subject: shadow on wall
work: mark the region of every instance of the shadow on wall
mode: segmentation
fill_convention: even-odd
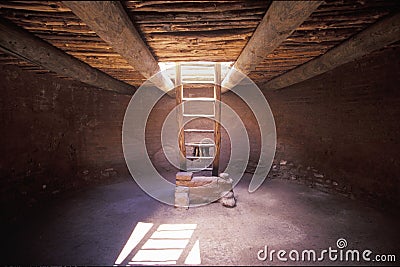
[[[275,168],[290,168],[285,176],[289,178],[294,173],[298,175],[315,181],[316,186],[323,189],[332,188],[344,194],[368,201],[381,208],[400,207],[400,161],[398,156],[400,127],[398,120],[400,116],[400,92],[397,87],[400,82],[400,61],[392,59],[400,57],[400,47],[392,47],[375,52],[357,61],[343,65],[333,70],[298,84],[276,91],[269,91],[265,89],[264,93],[270,104],[276,121],[278,144],[275,163]],[[287,164],[280,164],[287,161]]]
[[[120,95],[90,87],[74,81],[61,79],[50,73],[42,74],[36,74],[15,66],[0,65],[0,82],[1,86],[0,109],[2,128],[0,142],[1,156],[0,161],[1,191],[0,205],[3,212],[19,212],[21,207],[32,206],[41,199],[45,199],[74,188],[102,183],[108,183],[126,177],[128,173],[122,153],[121,138],[121,132],[122,122],[126,106],[130,100],[129,96]]]

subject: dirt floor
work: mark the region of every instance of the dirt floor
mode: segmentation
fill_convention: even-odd
[[[210,265],[299,265],[320,264],[328,265],[381,264],[375,261],[367,262],[362,259],[363,250],[371,250],[373,254],[367,255],[372,261],[377,254],[394,254],[398,264],[400,255],[400,231],[397,218],[385,214],[360,202],[327,193],[285,180],[267,180],[258,191],[252,194],[247,193],[248,179],[243,179],[235,189],[237,200],[237,207],[231,209],[223,207],[220,203],[214,203],[200,208],[178,209],[158,202],[145,194],[132,180],[67,194],[51,202],[35,208],[21,222],[16,222],[11,226],[3,226],[3,245],[0,264],[83,265],[144,264],[151,262],[155,264],[175,264],[182,265],[186,263]],[[268,246],[268,257],[272,250],[286,250],[286,255],[280,255],[288,261],[279,261],[276,253],[264,260],[257,259],[265,257],[265,246]],[[361,261],[345,261],[346,250],[359,250]],[[337,250],[337,252],[331,251],[331,258],[338,257],[337,261],[330,261],[327,251],[324,255],[324,261],[318,261],[322,250]],[[338,250],[337,241],[341,238],[347,240],[347,247]],[[317,259],[313,261],[311,256],[303,250],[315,250]],[[300,259],[295,261],[297,253],[292,250],[298,251]],[[190,262],[188,254],[194,256]],[[149,229],[143,231],[142,225]],[[305,261],[301,261],[303,253]],[[136,237],[138,244],[134,245]]]

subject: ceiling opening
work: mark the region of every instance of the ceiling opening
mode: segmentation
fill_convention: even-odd
[[[194,61],[192,62],[178,62],[181,66],[182,84],[189,84],[200,83],[202,84],[207,83],[214,84],[214,70],[215,62],[201,61]],[[171,80],[175,81],[175,69],[177,62],[160,62],[159,65],[161,70],[165,72],[169,76]],[[222,79],[225,77],[229,70],[232,66],[234,62],[219,62],[221,65],[221,75]]]

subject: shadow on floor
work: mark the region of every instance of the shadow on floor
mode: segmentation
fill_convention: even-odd
[[[257,254],[267,246],[269,250],[311,250],[321,251],[329,247],[336,248],[336,243],[339,238],[347,239],[347,249],[370,250],[375,254],[394,254],[399,257],[399,242],[400,232],[397,218],[391,217],[361,203],[340,196],[332,195],[301,185],[282,180],[266,180],[260,189],[250,195],[247,191],[249,175],[234,189],[238,200],[236,208],[230,209],[222,207],[218,202],[200,208],[179,209],[160,203],[148,196],[132,181],[96,187],[80,192],[74,192],[34,210],[25,216],[23,220],[3,227],[5,244],[0,263],[5,264],[84,265],[114,265],[132,235],[133,230],[142,223],[152,225],[151,229],[137,242],[136,246],[129,248],[125,258],[119,262],[124,265],[137,259],[139,251],[148,250],[148,242],[161,246],[174,242],[163,242],[153,236],[164,225],[196,225],[175,262],[179,265],[183,264],[197,241],[201,263],[207,265],[226,265],[333,264],[370,264],[364,261],[357,262],[331,261],[326,257],[324,261],[292,261],[282,262],[275,258],[262,261],[257,258]],[[180,239],[176,235],[171,239],[175,240]]]

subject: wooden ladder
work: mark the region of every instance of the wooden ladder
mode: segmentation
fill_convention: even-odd
[[[213,63],[214,75],[214,82],[209,84],[213,87],[213,97],[184,97],[184,87],[186,84],[190,84],[190,81],[186,82],[182,80],[182,68],[181,63],[176,63],[176,77],[175,82],[176,94],[177,116],[179,133],[180,167],[181,171],[211,171],[213,176],[218,176],[219,172],[220,147],[221,143],[221,127],[219,122],[221,118],[221,63]],[[200,113],[200,114],[185,113],[185,104],[191,101],[196,101],[213,102],[214,111],[213,114]],[[184,122],[185,118],[189,118],[191,117],[198,117],[214,119],[213,129],[185,128]],[[214,144],[201,142],[200,140],[195,142],[185,142],[185,135],[189,135],[194,133],[197,134],[201,133],[208,134],[213,133]],[[210,165],[199,168],[187,168],[186,163],[186,159],[193,160],[213,159],[211,168]],[[187,155],[186,151],[188,146],[199,152],[198,155]],[[209,151],[209,147],[213,147],[214,155],[203,153],[199,151]]]

